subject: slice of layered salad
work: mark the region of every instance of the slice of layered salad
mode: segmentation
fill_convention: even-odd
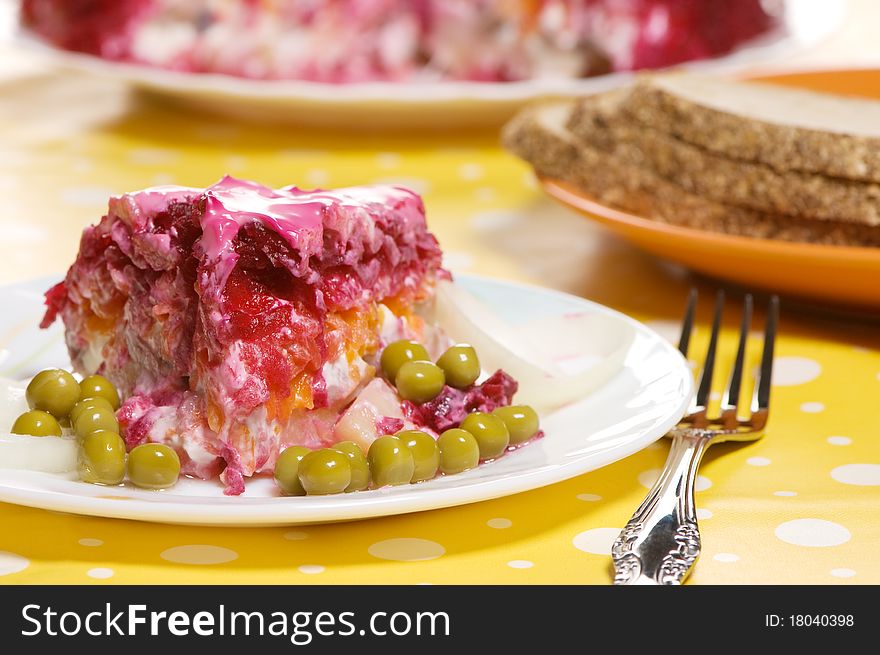
[[[415,481],[472,467],[540,434],[534,410],[511,404],[518,383],[504,371],[482,371],[473,346],[455,343],[429,316],[438,285],[449,285],[437,240],[427,229],[423,202],[415,193],[397,186],[367,186],[332,190],[272,189],[257,183],[226,177],[208,188],[156,187],[111,198],[106,216],[83,232],[78,255],[63,281],[46,292],[45,328],[60,318],[76,379],[62,371],[41,373],[47,380],[28,387],[31,412],[70,422],[80,441],[80,468],[96,482],[119,483],[118,466],[101,478],[106,452],[128,453],[129,476],[159,486],[169,466],[188,476],[222,480],[227,495],[241,495],[250,476],[273,473],[286,493],[341,491]],[[82,390],[96,386],[119,396],[111,416]],[[358,470],[363,484],[353,482]]]
[[[442,80],[501,82],[553,78],[580,78],[621,71],[663,67],[722,55],[755,38],[779,30],[785,3],[777,0],[272,0],[23,0],[21,17],[24,27],[60,48],[92,54],[106,59],[192,73],[216,73],[257,80],[303,80],[336,84],[375,82],[434,82]]]

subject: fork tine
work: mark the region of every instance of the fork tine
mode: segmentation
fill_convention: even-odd
[[[716,301],[711,334],[709,343],[701,374],[697,393],[694,401],[698,412],[701,412],[703,418],[705,418],[705,412],[708,402],[713,377],[718,337],[720,329],[721,319],[724,303],[724,294],[723,290],[719,290],[716,296]]]
[[[769,403],[775,340],[777,328],[779,308],[779,300],[777,296],[772,296],[767,311],[762,358],[761,364],[756,379],[751,406],[751,415],[749,422],[753,430],[762,430],[766,423],[769,412]]]
[[[698,295],[697,289],[692,287],[689,293],[685,315],[682,326],[678,349],[686,358],[693,326]]]
[[[745,354],[753,307],[753,300],[751,294],[747,294],[744,299],[744,304],[737,352],[733,368],[726,387],[723,393],[721,404],[721,419],[727,428],[736,428],[737,420],[737,408],[740,396]]]
[[[760,378],[757,399],[757,409],[762,410],[767,410],[769,406],[772,367],[774,354],[775,337],[777,328],[779,309],[779,297],[774,295],[771,299],[768,309],[765,331],[765,338],[760,371]]]

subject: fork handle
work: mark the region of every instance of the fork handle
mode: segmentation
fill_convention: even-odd
[[[701,551],[701,545],[695,512],[694,487],[698,466],[709,443],[708,433],[699,429],[685,428],[671,431],[672,445],[662,472],[642,503],[613,544],[612,555],[615,571],[614,584],[678,585],[687,577]]]

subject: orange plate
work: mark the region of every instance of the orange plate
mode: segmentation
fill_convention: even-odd
[[[880,309],[880,248],[839,247],[734,236],[668,225],[600,204],[573,186],[554,179],[542,178],[540,183],[550,196],[597,221],[637,246],[660,257],[675,261],[699,272],[747,286],[837,305]],[[835,93],[880,98],[880,70],[834,70],[770,76],[753,79]]]

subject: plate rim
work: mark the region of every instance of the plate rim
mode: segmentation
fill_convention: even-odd
[[[570,97],[599,91],[618,86],[637,77],[639,71],[624,71],[575,79],[544,78],[510,82],[487,82],[439,80],[404,84],[384,81],[337,84],[300,80],[256,80],[216,73],[187,73],[144,64],[108,60],[96,55],[67,50],[56,46],[19,23],[12,40],[24,49],[43,54],[61,65],[87,72],[104,75],[175,94],[214,93],[245,100],[323,103],[344,106],[372,103],[404,107],[467,102],[498,103],[518,103],[543,97]],[[736,71],[746,66],[761,66],[770,52],[793,53],[816,45],[838,30],[849,11],[849,0],[830,0],[817,7],[808,0],[784,0],[783,22],[776,28],[741,44],[730,52],[711,58],[673,65],[667,69],[724,72]],[[814,14],[822,12],[823,21],[813,21],[809,27],[796,21],[809,9]]]
[[[582,458],[548,467],[533,467],[517,475],[435,490],[421,498],[422,491],[414,489],[392,496],[383,496],[381,490],[369,499],[369,513],[363,513],[364,501],[361,497],[309,497],[309,505],[291,512],[288,499],[281,497],[244,498],[227,502],[225,498],[195,496],[199,502],[164,503],[154,500],[102,498],[98,495],[75,495],[53,490],[36,490],[11,486],[0,471],[0,501],[37,508],[65,512],[79,515],[184,525],[241,527],[286,526],[369,519],[471,504],[525,492],[560,482],[606,466],[638,452],[659,439],[673,427],[684,413],[693,394],[694,383],[690,367],[676,347],[647,325],[624,313],[592,300],[539,285],[488,276],[459,274],[455,277],[516,289],[521,288],[591,307],[592,311],[612,317],[632,326],[636,332],[662,349],[679,367],[668,372],[683,388],[677,404],[641,434],[618,445],[589,455],[587,467]],[[34,278],[0,286],[4,290],[13,290],[45,278]],[[11,470],[6,474],[13,478],[36,474]],[[112,495],[112,486],[106,495]]]
[[[586,212],[607,224],[623,224],[643,231],[683,237],[691,241],[736,247],[741,252],[753,252],[757,249],[773,255],[793,259],[801,259],[804,252],[815,258],[830,261],[838,261],[842,258],[853,259],[862,263],[880,265],[880,249],[863,246],[849,246],[787,241],[741,235],[728,234],[669,224],[654,220],[602,203],[573,184],[557,178],[536,173],[540,186],[553,198],[569,206]]]

